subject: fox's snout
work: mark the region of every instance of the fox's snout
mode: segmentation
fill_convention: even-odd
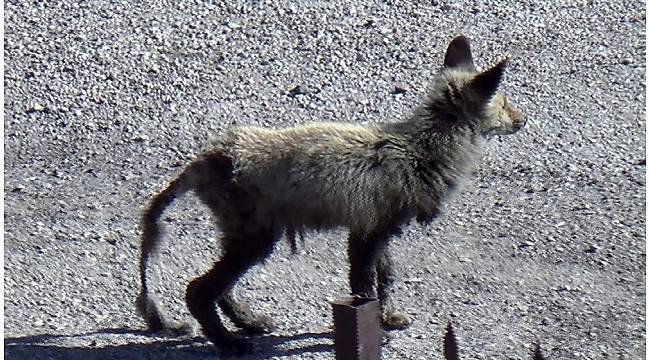
[[[527,122],[525,118],[522,116],[518,117],[520,118],[514,120],[513,123],[513,128],[515,131],[519,131],[520,129],[524,128]]]

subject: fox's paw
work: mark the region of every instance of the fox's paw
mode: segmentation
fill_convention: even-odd
[[[253,318],[248,320],[244,323],[240,324],[243,330],[250,334],[263,334],[272,332],[275,328],[275,323],[273,319],[269,316],[265,315],[257,315]]]
[[[188,323],[182,324],[166,324],[162,331],[165,335],[169,336],[178,337],[195,335],[196,331],[192,325]]]
[[[402,330],[408,328],[411,324],[412,321],[408,315],[404,313],[396,311],[385,313],[382,320],[382,325],[384,329],[389,330]]]

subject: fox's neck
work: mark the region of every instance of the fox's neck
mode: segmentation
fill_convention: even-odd
[[[457,147],[453,144],[464,146],[479,146],[483,144],[485,140],[476,127],[472,126],[471,122],[461,119],[462,115],[451,115],[446,111],[438,111],[427,103],[416,108],[409,117],[404,120],[393,123],[386,123],[382,125],[382,130],[389,136],[394,136],[404,138],[408,143],[422,147],[422,150],[427,153],[437,153],[443,150],[445,151]]]
[[[455,173],[460,176],[471,171],[472,164],[480,157],[484,150],[486,139],[475,129],[470,126],[462,124],[458,125],[454,123],[454,119],[445,119],[443,114],[430,113],[425,107],[418,107],[411,116],[403,121],[383,125],[382,129],[388,137],[393,137],[401,140],[411,148],[424,163],[433,166],[440,166],[453,168]]]

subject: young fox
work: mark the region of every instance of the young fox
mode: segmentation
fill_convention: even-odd
[[[239,278],[252,266],[269,256],[279,238],[285,233],[293,241],[294,234],[310,229],[324,230],[343,226],[349,228],[348,257],[350,264],[349,280],[352,294],[379,297],[383,313],[382,322],[386,328],[402,328],[409,325],[410,319],[390,306],[389,290],[394,280],[390,257],[386,250],[388,241],[401,232],[401,228],[414,218],[421,222],[429,222],[438,215],[442,203],[472,171],[490,137],[515,133],[526,124],[521,113],[509,104],[503,94],[497,91],[506,67],[508,58],[482,73],[476,70],[467,37],[458,36],[449,44],[442,69],[436,74],[429,94],[405,121],[365,126],[340,123],[318,123],[276,130],[253,127],[238,127],[211,141],[207,150],[198,155],[162,192],[153,197],[141,220],[143,229],[140,263],[141,291],[137,300],[137,307],[151,330],[163,330],[168,326],[149,294],[146,275],[149,257],[156,251],[160,235],[158,219],[174,199],[191,190],[210,208],[222,233],[220,240],[223,255],[206,274],[191,281],[186,290],[186,304],[207,338],[220,348],[240,355],[252,349],[247,341],[234,335],[225,328],[215,308],[215,302],[237,326],[254,333],[272,331],[273,323],[269,317],[253,314],[247,304],[235,298],[231,290]]]

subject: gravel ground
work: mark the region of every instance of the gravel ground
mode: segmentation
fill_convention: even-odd
[[[401,277],[395,288],[397,304],[416,319],[408,330],[393,333],[393,340],[383,348],[383,359],[440,359],[444,326],[453,319],[464,358],[526,359],[537,339],[548,359],[643,359],[645,354],[645,3],[641,1],[468,1],[392,2],[246,2],[229,6],[198,1],[5,1],[5,197],[4,270],[5,358],[18,359],[212,359],[220,357],[202,337],[174,338],[147,335],[133,305],[138,283],[136,273],[138,238],[137,219],[145,201],[203,146],[208,136],[233,125],[287,126],[312,121],[391,122],[404,116],[421,99],[450,39],[461,32],[471,37],[478,65],[486,67],[511,52],[515,57],[504,84],[511,100],[525,112],[530,126],[516,135],[493,142],[475,177],[433,226],[412,225],[392,247]],[[280,325],[272,335],[255,338],[259,359],[333,359],[330,301],[347,294],[344,231],[310,235],[301,254],[292,257],[286,243],[281,243],[268,263],[254,268],[238,286],[258,311],[274,316]],[[208,268],[219,251],[208,213],[191,195],[176,203],[166,219],[168,234],[153,280],[171,318],[179,322],[191,319],[181,300],[186,282]]]

